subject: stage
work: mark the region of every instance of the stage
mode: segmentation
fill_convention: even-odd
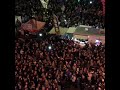
[[[95,42],[96,38],[97,39],[101,40],[102,43],[105,43],[105,30],[103,29],[97,29],[90,26],[80,25],[81,26],[74,27],[70,27],[68,28],[64,27],[60,27],[60,35],[63,35],[68,34],[70,37],[71,39],[73,37],[79,39],[87,39],[91,42]],[[51,34],[55,34],[54,26],[49,33]]]

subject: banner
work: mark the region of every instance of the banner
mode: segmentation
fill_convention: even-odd
[[[46,22],[35,21],[37,20],[32,19],[28,21],[29,22],[24,23],[21,25],[21,29],[26,30],[30,32],[37,32],[41,30],[43,27],[44,29],[45,23]]]

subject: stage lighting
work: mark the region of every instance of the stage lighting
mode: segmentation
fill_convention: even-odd
[[[50,46],[47,48],[50,50],[53,48]]]
[[[40,33],[39,36],[42,36],[42,33]]]
[[[92,4],[92,1],[90,1],[90,4]]]

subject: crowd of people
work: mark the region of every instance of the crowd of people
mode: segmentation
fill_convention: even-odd
[[[17,0],[15,2],[15,15],[17,16],[21,16],[22,20],[22,23],[24,23],[28,21],[31,17],[39,16],[41,17],[45,14],[43,13],[45,9],[43,7],[40,1],[41,0],[19,0],[21,1]],[[42,20],[41,18],[40,20]]]
[[[30,38],[28,39],[29,38],[24,38],[17,36],[15,40],[15,86],[15,90],[66,90],[66,88],[72,88],[70,87],[79,88],[79,90],[105,90],[105,45],[101,44],[100,46],[95,46],[94,44],[90,43],[86,44],[83,48],[79,44],[75,44],[74,41],[65,39],[60,39],[58,35],[50,35],[48,34],[43,40],[41,39],[36,38],[32,38],[31,39],[29,34],[26,36]]]
[[[103,14],[102,4],[101,0],[91,0],[93,2],[91,3],[90,4],[90,0],[87,1],[85,0],[49,0],[47,12],[49,13],[46,13],[45,8],[44,9],[40,1],[41,0],[31,0],[29,1],[25,0],[21,0],[20,2],[16,1],[16,6],[15,4],[16,8],[15,6],[16,15],[21,15],[25,21],[29,18],[35,14],[37,16],[41,16],[43,17],[48,14],[50,15],[47,15],[51,17],[54,12],[55,16],[56,14],[58,18],[61,23],[61,24],[66,23],[69,25],[67,26],[74,26],[75,24],[79,25],[83,24],[81,25],[88,25],[101,28],[105,28],[104,24],[104,20],[105,16]],[[68,22],[63,22],[66,20]]]
[[[105,90],[105,45],[101,43],[98,47],[93,43],[88,42],[84,47],[80,46],[78,43],[74,43],[74,40],[64,39],[59,38],[62,36],[55,35],[51,35],[49,34],[41,37],[34,35],[28,33],[21,30],[16,30],[15,47],[15,90],[66,90],[66,88],[70,88],[72,87],[77,88],[81,90]],[[53,13],[57,16],[59,21],[64,23],[65,19],[68,26],[81,25],[81,24],[93,26],[101,28],[104,28],[104,17],[102,13],[102,4],[100,0],[91,0],[94,2],[90,3],[89,1],[83,0],[49,0],[48,7],[48,13],[51,17]],[[43,16],[46,14],[40,0],[17,0],[15,3],[15,8],[16,14],[14,15],[22,16],[22,21],[25,22],[29,20],[33,15],[34,14],[36,14],[36,16]],[[20,27],[21,23],[17,23],[16,28]]]
[[[95,27],[104,28],[104,17],[102,9],[103,11],[103,9],[101,0],[91,0],[93,2],[91,3],[90,4],[90,0],[87,1],[85,0],[80,0],[78,3],[78,0],[66,0],[68,1],[64,3],[63,6],[63,13],[60,13],[60,11],[56,10],[57,14],[58,17],[59,15],[59,20],[62,20],[61,18],[63,18],[63,15],[65,15],[65,18],[63,20],[65,19],[66,19],[67,23],[69,23],[69,26],[72,26],[76,24],[81,25],[79,24],[93,26]],[[60,7],[58,8],[61,8],[61,4]]]

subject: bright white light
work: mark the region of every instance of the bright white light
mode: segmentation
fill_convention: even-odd
[[[77,41],[76,37],[74,40],[75,41]]]
[[[95,41],[96,43],[101,41],[98,40]]]
[[[85,41],[85,43],[88,43],[88,41]]]
[[[64,20],[65,22],[67,21],[65,20]]]
[[[80,41],[80,44],[84,44],[84,42]]]
[[[92,1],[90,1],[90,4],[92,4]]]
[[[50,45],[48,48],[49,50],[53,48],[51,47]]]
[[[95,46],[99,46],[100,44],[100,40],[95,40]]]
[[[40,36],[42,36],[41,32],[39,35]]]
[[[80,40],[80,45],[83,46],[85,46],[85,43],[81,41]]]

